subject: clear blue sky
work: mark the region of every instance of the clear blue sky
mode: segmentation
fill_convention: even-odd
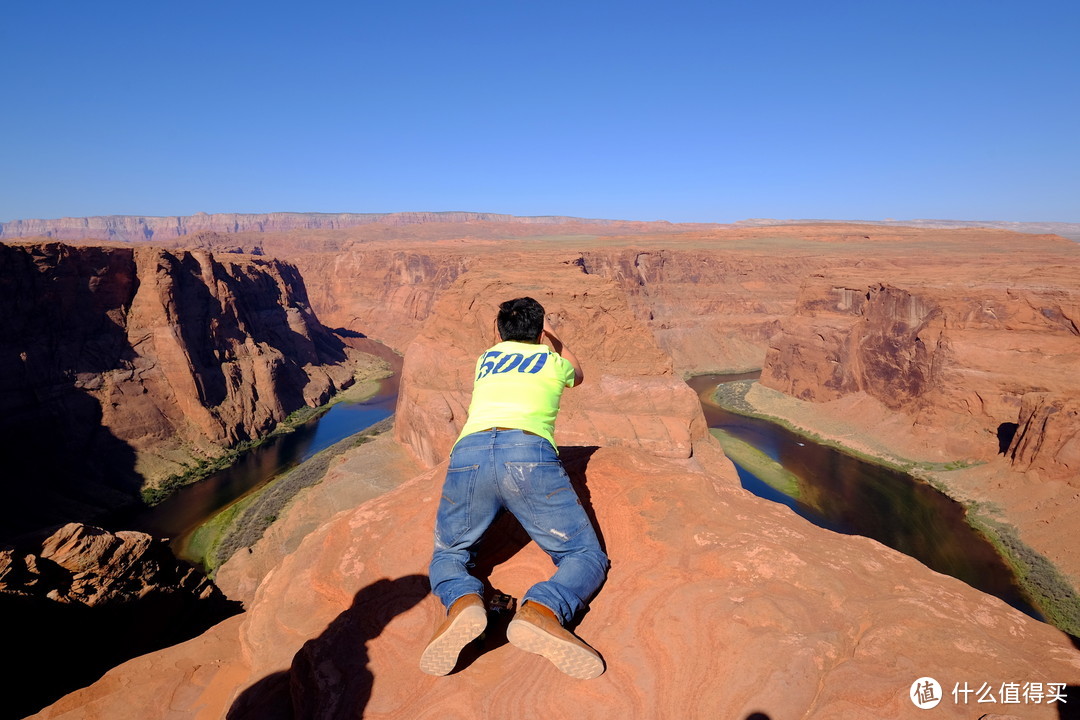
[[[0,9],[0,219],[118,214],[168,215],[204,212],[469,210],[520,214],[726,222],[750,217],[859,219],[922,218],[1079,222],[1080,218],[1080,3],[990,0],[621,2],[354,0],[350,2],[110,1],[6,0]]]

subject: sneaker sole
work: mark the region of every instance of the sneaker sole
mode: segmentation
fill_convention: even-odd
[[[510,623],[506,633],[508,641],[522,650],[543,656],[550,661],[562,672],[577,679],[590,679],[600,676],[604,671],[603,661],[591,651],[573,642],[559,638],[526,621],[515,620]]]
[[[449,674],[456,666],[461,650],[481,634],[487,626],[487,612],[482,606],[471,606],[464,609],[444,632],[429,643],[420,660],[420,668],[423,672],[431,675],[442,676]]]

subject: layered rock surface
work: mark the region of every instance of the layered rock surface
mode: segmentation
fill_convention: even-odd
[[[1034,471],[1046,476],[1063,480],[1073,486],[1080,488],[1080,394],[1070,394],[1043,392],[1029,392],[1022,396],[1017,430],[1007,450],[1007,454],[1015,468],[1022,471]]]
[[[951,494],[1018,529],[1021,540],[1066,573],[1074,589],[1080,581],[1080,548],[1071,540],[1080,530],[1076,512],[1080,443],[1080,372],[1080,276],[1074,271],[1080,261],[1076,246],[1059,244],[1024,253],[997,247],[983,256],[956,256],[956,263],[946,268],[928,258],[890,269],[822,272],[804,282],[795,313],[781,322],[781,331],[771,339],[761,383],[816,407],[794,406],[758,395],[760,409],[814,432],[875,454],[897,457],[950,471],[935,475]],[[852,421],[861,426],[855,434],[841,428]]]
[[[263,574],[244,617],[228,620],[197,639],[131,661],[35,716],[41,718],[343,718],[664,717],[745,718],[759,712],[773,718],[915,717],[908,693],[916,677],[934,676],[947,693],[936,715],[963,718],[984,714],[976,704],[955,705],[949,693],[955,684],[1058,683],[1080,683],[1080,654],[1065,635],[871,540],[837,535],[810,525],[786,509],[740,490],[733,468],[710,438],[693,430],[700,408],[691,417],[672,404],[671,364],[630,311],[616,284],[575,270],[521,258],[517,281],[506,268],[473,268],[442,295],[406,358],[398,420],[402,439],[433,467],[395,489],[325,519]],[[461,380],[489,340],[491,307],[506,295],[536,294],[561,320],[566,342],[585,361],[586,385],[567,392],[562,442],[562,456],[612,560],[610,577],[575,630],[605,656],[608,671],[593,682],[571,681],[540,657],[522,652],[505,642],[505,619],[494,621],[483,640],[467,650],[456,673],[441,679],[420,674],[417,659],[443,611],[428,593],[426,566],[444,466],[440,458],[463,404]],[[686,429],[691,453],[660,453],[632,423],[600,422],[588,413],[598,403],[623,398],[602,380],[615,374],[666,383],[659,390],[643,382],[636,390]],[[553,570],[547,557],[506,518],[477,555],[477,570],[492,586],[517,596]],[[1057,706],[1046,703],[1024,707],[1024,717],[1057,718]],[[297,499],[290,513],[301,513],[307,496],[319,494],[318,486]],[[430,416],[440,397],[447,412]]]
[[[1011,283],[1004,278],[982,281],[973,276],[940,280],[914,279],[874,282],[861,275],[833,273],[811,278],[803,286],[795,313],[781,324],[782,331],[772,339],[761,380],[763,384],[803,400],[825,402],[862,392],[911,417],[914,424],[929,431],[948,426],[952,447],[944,446],[942,451],[985,461],[1000,453],[999,428],[1006,423],[1016,423],[1025,393],[1058,393],[1080,397],[1080,306],[1080,282],[1074,274],[1052,269],[1043,270],[1040,285]],[[1059,474],[1071,472],[1063,465]]]
[[[95,679],[119,662],[190,638],[238,611],[203,574],[173,556],[166,542],[138,532],[124,531],[113,533],[74,522],[61,528],[34,548],[10,548],[0,551],[0,609],[9,621],[4,641],[9,662],[3,678],[4,717],[22,716]],[[79,658],[75,667],[56,673],[57,658]]]
[[[642,448],[664,457],[690,457],[693,443],[707,434],[696,395],[674,374],[671,359],[660,349],[653,338],[634,317],[624,293],[615,283],[584,272],[571,255],[563,258],[500,254],[497,259],[477,260],[472,269],[441,294],[431,319],[407,350],[395,429],[400,440],[413,449],[422,463],[431,466],[447,456],[466,418],[476,358],[497,341],[493,324],[500,302],[529,294],[545,306],[558,335],[581,359],[586,379],[581,388],[565,392],[556,435],[557,443],[572,445],[620,445]]]
[[[325,402],[335,390],[352,383],[351,350],[319,323],[308,302],[297,268],[279,260],[145,247],[74,247],[59,243],[0,244],[0,436],[5,456],[16,464],[3,483],[4,532],[10,534],[122,504],[136,495],[142,484],[182,470],[193,459],[217,456],[225,446],[264,435],[296,408]]]

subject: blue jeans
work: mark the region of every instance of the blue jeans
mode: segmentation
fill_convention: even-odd
[[[550,555],[558,570],[551,579],[532,586],[521,600],[532,600],[553,610],[564,624],[582,608],[605,579],[609,560],[601,548],[593,527],[553,447],[546,439],[518,430],[485,430],[462,437],[452,452],[438,512],[435,531],[435,548],[430,567],[431,587],[446,607],[467,594],[484,594],[484,583],[467,572],[474,562],[476,545],[503,508],[512,512],[533,540]]]

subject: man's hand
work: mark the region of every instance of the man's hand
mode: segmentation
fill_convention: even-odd
[[[580,385],[584,378],[580,363],[576,357],[555,334],[552,328],[547,315],[545,315],[543,329],[540,336],[540,342],[547,340],[553,350],[570,363],[574,369],[575,373],[575,378],[574,387]]]

